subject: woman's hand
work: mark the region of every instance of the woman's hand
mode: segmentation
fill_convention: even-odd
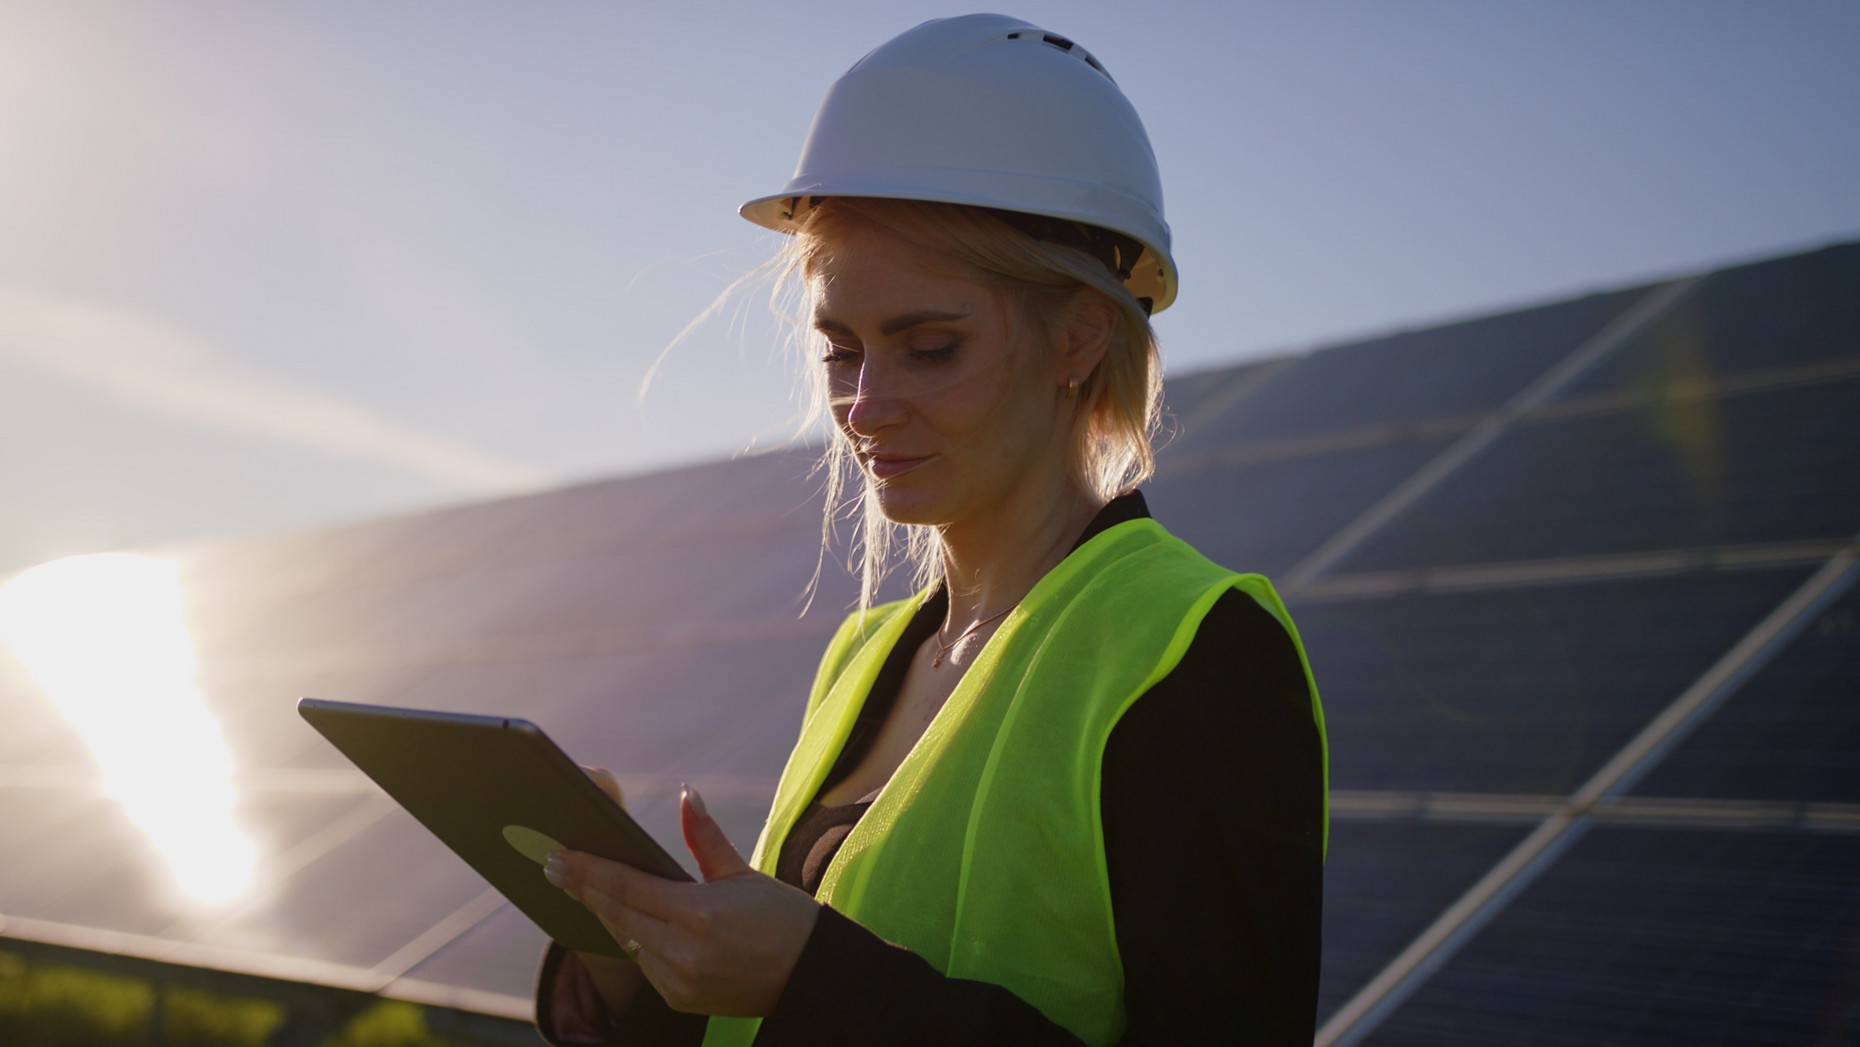
[[[555,993],[554,1013],[584,1013],[589,1009],[590,1001],[580,999],[577,993],[591,986],[598,995],[610,1015],[624,1012],[630,1004],[643,980],[642,973],[636,965],[624,959],[588,953],[576,952],[576,956],[589,975],[587,982],[577,979],[558,979],[551,991]],[[582,766],[582,770],[619,806],[625,807],[624,796],[614,776],[605,768]]]
[[[670,1007],[683,1012],[760,1018],[771,1013],[813,929],[820,907],[812,897],[748,867],[709,814],[696,790],[686,789],[681,798],[681,827],[705,883],[674,882],[585,853],[564,851],[550,856],[544,874],[592,911],[619,943],[638,942],[633,958]]]

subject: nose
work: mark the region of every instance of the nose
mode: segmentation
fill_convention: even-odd
[[[885,392],[876,368],[867,362],[860,369],[857,383],[845,408],[845,426],[852,434],[866,438],[873,437],[886,428],[900,424],[904,419],[907,410],[904,401],[893,393]]]

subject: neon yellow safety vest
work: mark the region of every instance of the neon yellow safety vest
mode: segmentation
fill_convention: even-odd
[[[1123,975],[1115,935],[1099,805],[1102,756],[1111,731],[1128,706],[1177,665],[1210,607],[1229,588],[1246,592],[1282,623],[1305,658],[1292,622],[1267,579],[1222,569],[1147,518],[1117,524],[1084,543],[1038,583],[1001,625],[824,872],[817,897],[885,939],[909,948],[946,975],[1003,985],[1091,1045],[1113,1045],[1124,1031]],[[773,876],[783,842],[834,763],[881,667],[926,594],[849,617],[828,647],[814,686],[799,741],[785,768],[752,864]],[[749,1047],[760,1020],[712,1017],[704,1047]],[[1322,712],[1312,683],[1312,712],[1323,740]]]

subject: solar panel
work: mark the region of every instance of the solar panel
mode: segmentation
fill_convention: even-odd
[[[1334,788],[1560,793],[1572,790],[1803,580],[1803,570],[1771,570],[1719,576],[1685,575],[1667,578],[1541,586],[1362,601],[1308,603],[1294,609],[1324,701]]]
[[[207,917],[203,928],[192,918],[171,929],[174,937],[210,945],[291,956],[370,969],[485,890],[483,880],[398,807],[292,876],[256,893],[252,900],[228,916]]]
[[[1290,594],[1325,700],[1339,800],[1327,873],[1322,1013],[1338,1009],[1740,639],[1860,528],[1860,351],[1850,302],[1860,244],[1718,273],[1613,351],[1575,390],[1516,420],[1432,488],[1408,481],[1544,373],[1684,285],[1623,291],[1171,380],[1168,400],[1182,427],[1146,492],[1158,520],[1221,563],[1280,576],[1306,562]],[[642,823],[677,852],[677,785],[692,780],[741,850],[756,838],[822,647],[856,592],[843,566],[828,559],[806,614],[800,599],[818,560],[820,484],[804,451],[708,465],[301,535],[177,550],[199,685],[235,759],[236,819],[259,856],[251,889],[219,907],[183,898],[165,854],[102,790],[86,744],[18,664],[0,660],[0,933],[328,983],[521,1018],[542,935],[359,776],[293,713],[297,695],[531,716],[583,761],[615,768]],[[1824,870],[1852,861],[1851,836],[1637,828],[1597,807],[1597,827],[1398,1011],[1387,1042],[1679,1042],[1702,1029],[1801,1031],[1787,1022],[1683,1026],[1681,1002],[1712,978],[1744,980],[1717,995],[1752,1014],[1799,1014],[1839,957],[1790,929],[1778,939],[1808,958],[1797,988],[1762,987],[1783,948],[1757,940],[1764,918],[1797,928],[1793,897],[1854,939]],[[1854,595],[1834,605],[1639,783],[1638,826],[1733,812],[1745,801],[1772,801],[1759,826],[1789,805],[1856,802]],[[1364,544],[1327,574],[1306,559],[1397,489],[1423,491],[1402,513],[1368,516]],[[1855,823],[1844,807],[1794,824],[1823,830]],[[1623,989],[1579,975],[1591,952]],[[1540,1021],[1532,995],[1541,979],[1558,1012]]]
[[[1647,796],[1696,797],[1806,803],[1860,803],[1860,619],[1860,590],[1853,590],[1815,618],[1793,644],[1665,759],[1634,791]]]
[[[1320,1022],[1338,1008],[1522,837],[1525,829],[1409,822],[1376,822],[1333,819],[1325,873],[1323,968],[1318,1009]]]
[[[518,910],[507,905],[409,971],[408,978],[471,990],[527,998],[548,938]]]
[[[1852,358],[1860,344],[1860,244],[1844,244],[1806,253],[1730,268],[1713,273],[1693,297],[1594,371],[1573,393],[1577,395],[1667,383],[1676,379],[1724,377],[1761,370],[1807,367]]]
[[[1237,396],[1252,387],[1254,380],[1276,370],[1285,362],[1276,358],[1178,375],[1172,373],[1167,376],[1165,403],[1166,420],[1164,424],[1165,440],[1179,438],[1186,432],[1199,432],[1203,427],[1199,420],[1215,418],[1237,401]]]
[[[1485,1047],[1490,1044],[1583,1045],[1840,1044],[1860,1039],[1860,1014],[1851,980],[1860,952],[1860,836],[1798,833],[1732,833],[1594,828],[1365,1042],[1376,1047]]]
[[[1519,426],[1343,564],[1346,571],[1624,553],[1727,544],[1843,539],[1860,529],[1860,485],[1836,479],[1860,475],[1860,376],[1709,399],[1545,420]]]
[[[1152,513],[1168,530],[1194,545],[1213,560],[1240,571],[1276,574],[1287,569],[1446,446],[1443,439],[1381,445],[1312,457],[1179,472],[1165,471],[1143,489]]]
[[[73,874],[113,862],[138,860],[142,853],[119,807],[98,789],[60,788],[0,789],[0,838],[7,840],[7,875],[0,878],[0,912],[19,914],[43,904],[69,888]],[[35,846],[20,846],[23,841],[33,841]]]
[[[162,855],[98,788],[77,735],[9,658],[0,685],[9,730],[0,750],[12,763],[0,786],[0,841],[15,891],[0,889],[0,914],[49,926],[95,928],[218,950],[215,961],[251,966],[273,956],[322,964],[353,981],[471,908],[486,888],[477,876],[366,784],[293,712],[298,695],[530,715],[584,761],[617,769],[644,824],[676,848],[675,795],[682,778],[701,786],[724,829],[745,850],[752,846],[795,729],[816,660],[852,593],[847,577],[828,563],[813,608],[800,614],[818,547],[818,496],[799,457],[773,456],[401,520],[181,553],[198,681],[242,772],[237,818],[258,851],[257,882],[232,909],[201,907],[175,892]],[[487,972],[464,987],[517,999],[527,995],[535,949],[518,960],[476,955],[468,944],[451,948],[445,963]],[[453,933],[495,935],[512,920],[494,906]],[[43,778],[50,799],[22,786]],[[40,838],[68,824],[53,844]]]
[[[1186,434],[1195,441],[1234,444],[1278,440],[1349,429],[1406,424],[1432,418],[1476,415],[1495,409],[1647,293],[1636,289],[1573,300],[1320,350],[1302,358],[1203,430]]]

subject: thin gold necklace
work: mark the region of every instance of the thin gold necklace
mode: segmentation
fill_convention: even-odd
[[[943,642],[943,627],[940,623],[934,637],[939,652],[933,657],[932,668],[940,667],[942,660],[952,649],[984,625],[1001,618],[1015,608],[1016,604],[1010,606],[995,614],[975,622],[953,640],[947,643]]]

